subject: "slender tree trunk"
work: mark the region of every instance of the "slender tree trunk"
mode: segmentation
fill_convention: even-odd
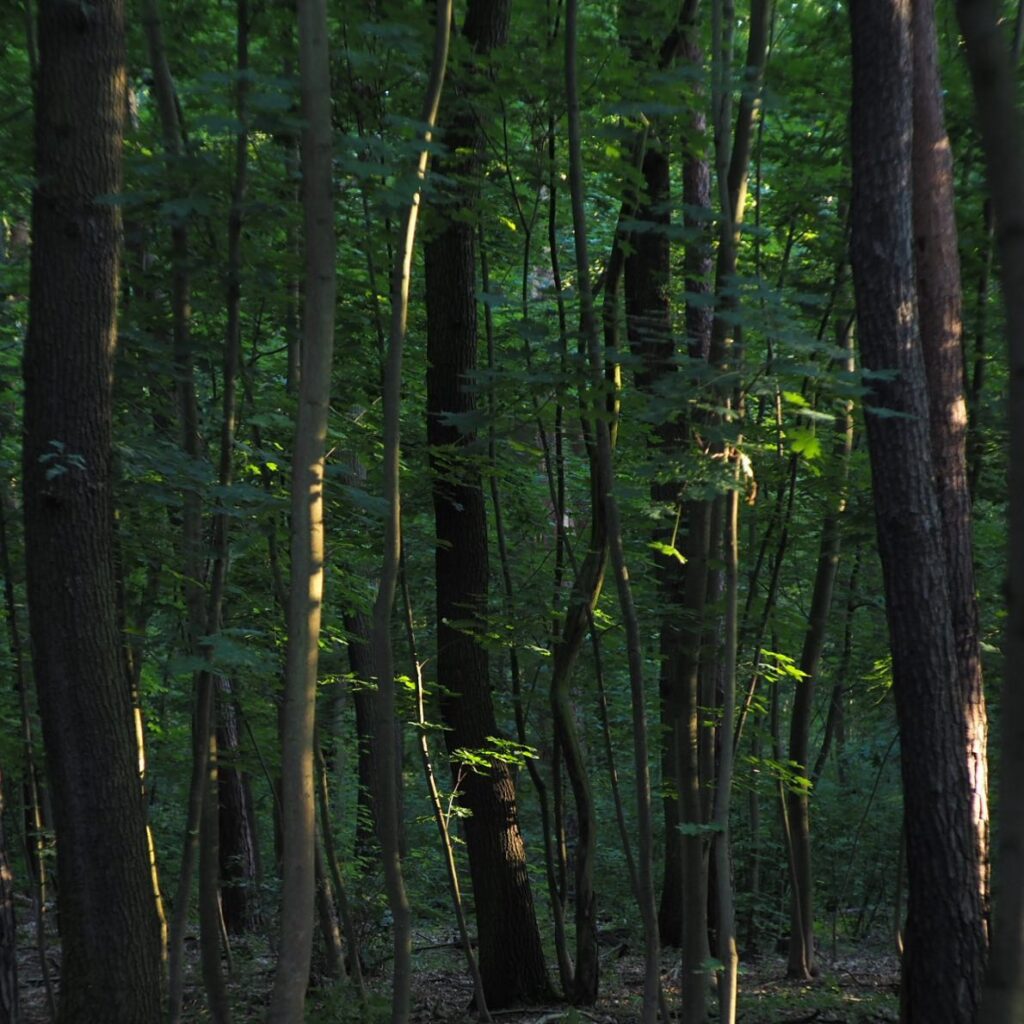
[[[483,980],[474,950],[463,903],[454,847],[450,830],[450,815],[445,809],[435,775],[429,740],[429,726],[426,716],[425,691],[422,668],[417,651],[414,632],[412,607],[403,556],[401,570],[401,583],[406,633],[416,686],[417,723],[422,766],[435,821],[438,829],[452,903],[470,977],[473,983],[475,1008],[480,1019],[488,1023],[492,1020],[487,1005]]]
[[[1024,787],[1018,783],[1024,776],[1024,690],[1013,675],[1024,662],[1024,207],[1020,199],[1019,182],[1024,179],[1024,130],[1017,105],[1017,74],[1000,27],[1001,10],[990,0],[957,0],[957,14],[965,42],[987,166],[999,257],[1009,357],[1009,544],[1006,635],[1004,661],[1010,673],[1003,685],[1001,723],[999,848],[996,859],[992,952],[980,1019],[987,1024],[1017,1024],[1024,1015]],[[912,853],[908,847],[908,869],[912,863]]]
[[[282,782],[283,880],[279,954],[268,1024],[298,1024],[302,1019],[311,958],[315,894],[315,807],[313,754],[316,688],[324,578],[324,467],[333,357],[336,247],[332,191],[332,131],[329,41],[325,0],[298,0],[300,88],[303,120],[302,149],[305,272],[302,363],[292,469],[291,574],[288,622],[289,629],[282,724]]]
[[[219,703],[217,719],[220,878],[222,911],[228,934],[243,934],[257,930],[262,922],[258,889],[260,870],[258,842],[249,774],[239,767],[238,760],[241,750],[240,710],[235,703],[230,680],[224,676],[218,678]]]
[[[8,492],[3,489],[0,493],[0,572],[4,580],[4,600],[15,687],[18,695],[22,749],[23,796],[26,864],[31,880],[36,943],[51,1021],[56,1017],[56,1001],[47,952],[46,925],[46,902],[48,871],[46,862],[40,768],[36,760],[36,750],[25,668],[24,650],[18,618],[7,525]]]
[[[799,665],[802,676],[797,680],[791,718],[789,759],[795,770],[802,772],[807,784],[787,791],[791,861],[794,871],[791,910],[790,941],[787,972],[791,978],[807,979],[816,974],[814,943],[813,876],[811,858],[810,793],[810,733],[814,699],[839,564],[841,533],[840,521],[846,505],[846,481],[849,458],[853,444],[852,403],[836,418],[837,438],[835,448],[836,472],[832,486],[834,497],[824,519],[808,618]],[[853,373],[852,330],[848,330],[846,339],[849,356],[842,365],[847,373]]]
[[[429,161],[429,145],[436,124],[448,57],[452,11],[452,0],[440,0],[436,11],[434,49],[421,112],[425,128],[416,163],[416,184],[401,219],[391,278],[391,321],[382,395],[384,419],[383,496],[389,508],[384,531],[384,554],[373,615],[374,656],[378,679],[376,710],[376,739],[379,750],[375,800],[377,833],[381,848],[387,894],[393,921],[394,973],[392,987],[392,1024],[406,1024],[409,1018],[411,977],[411,913],[404,881],[401,850],[400,792],[395,769],[400,756],[395,733],[394,655],[391,632],[391,621],[401,556],[400,413],[403,357],[416,230],[423,186]]]
[[[357,777],[358,783],[355,849],[357,857],[368,857],[371,851],[376,824],[373,805],[375,762],[373,744],[374,695],[372,688],[377,677],[373,661],[372,622],[365,614],[349,612],[343,617],[348,638],[348,660],[354,683],[350,690],[355,716],[357,752]]]
[[[684,257],[685,291],[694,298],[687,302],[685,317],[688,354],[694,361],[706,361],[709,355],[713,315],[706,298],[710,293],[711,251],[709,234],[710,216],[704,221],[698,212],[711,210],[710,170],[706,150],[706,119],[699,94],[693,101],[683,165],[683,201],[686,225],[694,234],[694,239],[687,244]],[[663,756],[663,763],[668,769],[668,779],[678,795],[683,785],[680,775],[680,729],[684,728],[682,708],[688,683],[685,674],[669,672],[670,658],[674,657],[681,672],[684,665],[697,665],[706,580],[706,563],[698,589],[684,585],[682,616],[697,615],[696,630],[684,627],[682,636],[669,639],[661,676],[667,688],[662,695],[667,757]],[[659,913],[659,929],[663,943],[681,947],[684,927],[682,867],[684,839],[679,830],[680,810],[678,799],[668,796],[664,802],[665,826],[665,870]],[[695,28],[689,25],[684,31],[681,55],[689,68],[702,67],[702,52]],[[700,534],[707,527],[696,521],[697,503],[690,502],[683,508],[681,519],[685,529]],[[686,607],[686,594],[698,594],[700,609]],[[697,543],[699,552],[706,553],[707,537],[702,535]],[[693,551],[687,557],[689,566],[684,574],[699,571],[691,565],[694,555]],[[689,644],[690,650],[682,653],[677,647]],[[706,561],[698,554],[698,563]]]
[[[716,874],[716,906],[717,957],[722,966],[718,982],[719,1020],[725,1024],[736,1024],[739,961],[736,937],[731,855],[730,813],[734,760],[733,741],[737,667],[738,621],[739,492],[737,488],[726,496],[723,520],[724,588],[725,594],[722,713],[718,772],[716,781],[714,851]]]
[[[324,860],[330,882],[333,886],[345,940],[348,944],[349,974],[354,982],[360,1001],[365,1004],[367,994],[363,975],[361,950],[348,902],[347,893],[335,847],[328,789],[328,776],[327,763],[318,739],[316,745],[317,795]]]
[[[971,705],[958,670],[942,520],[934,489],[925,371],[917,328],[911,203],[912,70],[909,0],[854,0],[851,7],[853,54],[853,225],[851,249],[863,365],[870,370],[896,370],[893,380],[876,380],[865,412],[893,662],[894,689],[900,732],[908,866],[908,918],[903,969],[902,1020],[938,1024],[973,1021],[980,990],[985,944],[982,867],[979,860],[969,746]]]
[[[17,960],[17,933],[14,909],[14,880],[12,875],[4,825],[4,777],[0,769],[0,1019],[6,1024],[19,1024],[21,1018],[19,1004]]]
[[[210,732],[214,695],[208,681],[201,672],[195,676],[193,763],[186,813],[186,824],[178,885],[174,901],[168,941],[169,976],[168,987],[169,1021],[174,1024],[180,1019],[184,988],[183,945],[187,924],[197,846],[200,836],[209,747],[203,738]],[[181,445],[186,458],[196,465],[202,457],[192,352],[188,229],[184,220],[177,220],[171,226],[173,355]],[[168,65],[158,0],[146,0],[143,15],[163,143],[172,182],[178,177],[183,152],[183,133],[172,76]],[[186,612],[186,643],[189,654],[196,654],[195,646],[205,631],[205,611],[203,606],[202,501],[199,491],[193,486],[186,487],[182,501],[182,538],[183,590]]]
[[[161,941],[153,887],[129,675],[118,617],[113,528],[111,390],[117,339],[117,303],[121,226],[118,208],[95,199],[120,192],[125,85],[123,5],[115,0],[90,7],[88,12],[46,0],[39,12],[40,60],[37,97],[36,160],[29,330],[24,358],[25,396],[23,466],[28,597],[35,672],[58,842],[63,949],[60,1024],[137,1024],[159,1016]]]
[[[591,294],[580,128],[580,110],[576,65],[578,0],[567,0],[565,35],[566,91],[568,106],[569,168],[582,332],[587,348],[591,389],[592,412],[596,429],[598,492],[608,530],[609,547],[626,634],[632,709],[638,833],[638,898],[644,930],[645,964],[642,1012],[642,1024],[653,1024],[657,1017],[660,990],[659,961],[660,948],[653,877],[653,848],[648,743],[644,690],[642,640],[624,553],[622,528],[616,495],[610,423],[604,418],[605,394],[604,363]]]

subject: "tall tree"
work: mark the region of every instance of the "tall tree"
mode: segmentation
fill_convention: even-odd
[[[653,847],[648,736],[646,719],[641,632],[625,556],[622,525],[616,492],[611,429],[605,414],[606,403],[605,357],[597,327],[590,276],[577,62],[578,52],[578,0],[568,0],[566,7],[565,42],[565,87],[568,110],[569,179],[580,304],[580,331],[588,360],[590,409],[596,428],[596,496],[602,507],[608,533],[608,545],[625,633],[631,698],[637,825],[637,897],[644,931],[644,977],[641,1021],[651,1024],[657,1019],[660,992],[659,961],[660,946],[653,876]]]
[[[474,220],[483,143],[474,96],[484,75],[469,60],[462,66],[449,115],[441,121],[448,155],[437,167],[455,185],[439,209],[440,229],[425,247],[427,326],[427,408],[436,535],[437,676],[443,692],[441,707],[449,753],[484,750],[499,733],[492,697],[488,650],[474,633],[485,629],[490,581],[485,498],[478,462],[460,456],[475,443],[475,432],[448,417],[458,416],[463,424],[477,407],[475,375],[478,369],[477,263]],[[526,864],[526,852],[519,826],[515,782],[509,765],[495,758],[485,770],[460,773],[460,803],[470,812],[464,823],[478,933],[479,965],[488,1005],[493,1008],[545,1000],[550,991]],[[508,40],[510,0],[470,0],[462,32],[476,58],[484,58]]]
[[[882,563],[893,665],[894,691],[900,733],[908,875],[908,911],[902,985],[902,1020],[939,1024],[974,1020],[986,945],[981,872],[975,835],[969,751],[969,700],[957,666],[942,520],[935,493],[929,432],[927,385],[918,331],[911,205],[912,67],[909,0],[855,0],[851,5],[853,69],[852,145],[853,181],[851,254],[863,365],[867,371],[896,373],[873,377],[866,412],[878,542]]]
[[[852,408],[847,407],[837,418],[835,496],[831,498],[823,520],[818,558],[799,666],[801,677],[797,680],[792,712],[789,745],[789,760],[806,778],[810,771],[810,735],[813,706],[840,557],[841,517],[846,505],[846,473],[853,442]],[[810,792],[806,786],[790,787],[786,795],[790,860],[792,875],[790,946],[788,954],[788,972],[791,977],[809,979],[816,971],[814,960],[814,890],[811,856]],[[852,347],[845,368],[853,373]]]
[[[62,946],[60,1024],[155,1022],[159,1015],[161,941],[153,888],[129,674],[119,622],[113,529],[112,414],[113,361],[117,346],[117,307],[121,222],[118,207],[102,200],[121,189],[123,122],[127,107],[123,3],[105,0],[84,8],[46,0],[39,7],[39,54],[30,318],[24,361],[25,411],[23,474],[28,594],[34,664],[57,836]]]
[[[960,261],[954,204],[953,155],[946,128],[940,76],[934,0],[912,0],[913,87],[912,211],[920,333],[928,387],[929,420],[933,470],[946,559],[959,686],[966,702],[964,713],[968,734],[973,826],[985,902],[988,896],[988,824],[987,719],[983,681],[973,551],[972,504],[967,455],[968,414],[965,394]]]
[[[384,526],[384,548],[380,578],[373,611],[373,651],[378,680],[375,721],[375,737],[379,752],[375,777],[375,816],[390,910],[392,914],[394,960],[391,1016],[392,1024],[407,1024],[411,997],[411,938],[412,916],[403,873],[400,812],[401,777],[397,770],[400,756],[395,727],[395,662],[392,638],[392,619],[402,548],[400,460],[401,456],[401,403],[402,371],[414,251],[422,190],[429,163],[429,145],[436,125],[447,68],[453,6],[451,0],[439,0],[435,11],[434,43],[430,69],[421,107],[422,136],[418,141],[414,185],[402,212],[391,272],[391,318],[382,392],[383,418],[383,496],[389,508]]]
[[[303,127],[302,154],[305,282],[302,349],[296,429],[292,460],[291,573],[288,613],[288,641],[282,722],[282,783],[283,877],[279,956],[268,1020],[273,1024],[293,1024],[302,1019],[312,948],[315,896],[314,722],[324,578],[324,469],[334,341],[334,311],[336,292],[336,251],[332,174],[333,136],[326,0],[298,0],[299,70]]]
[[[1019,182],[1024,174],[1024,125],[1019,114],[1016,64],[1024,34],[1018,31],[1014,59],[1001,28],[1002,10],[991,0],[957,0],[957,14],[965,40],[980,129],[985,152],[1002,281],[1009,360],[1009,543],[1005,661],[1007,672],[1002,689],[999,844],[995,860],[992,952],[980,1018],[988,1024],[1017,1024],[1024,1016],[1024,788],[1018,782],[1024,775],[1024,690],[1015,674],[1024,662],[1024,205],[1020,200]]]

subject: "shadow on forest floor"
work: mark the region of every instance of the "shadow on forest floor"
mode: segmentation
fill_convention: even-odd
[[[821,975],[807,984],[786,979],[784,957],[764,956],[745,961],[741,966],[738,1024],[887,1024],[898,1021],[898,962],[894,956],[854,950],[834,959],[821,957]],[[643,972],[642,962],[621,946],[604,957],[601,994],[597,1006],[581,1009],[555,1004],[523,1010],[505,1010],[492,1013],[495,1024],[630,1024],[639,1020]],[[421,1024],[470,1024],[479,1018],[469,1008],[472,992],[459,950],[450,943],[435,944],[436,938],[419,934],[416,948],[412,1022]],[[367,976],[371,1003],[363,1008],[349,985],[324,978],[311,987],[307,1004],[307,1024],[387,1024],[390,1017],[386,957]],[[265,937],[252,937],[235,942],[231,983],[235,1024],[263,1022],[273,977],[273,962]],[[42,973],[29,929],[19,929],[19,985],[23,1024],[50,1024]],[[184,1024],[201,1024],[210,1020],[199,984],[198,943],[191,936],[185,946],[188,972]],[[678,999],[678,958],[671,950],[663,955],[663,978],[674,1020]],[[52,979],[59,983],[59,953],[52,947],[48,955]],[[714,998],[710,999],[712,1023],[718,1018]]]

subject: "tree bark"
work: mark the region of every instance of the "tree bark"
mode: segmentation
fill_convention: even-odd
[[[934,0],[912,0],[913,80],[913,148],[912,152],[914,248],[920,331],[928,389],[930,434],[934,478],[942,525],[959,682],[965,694],[974,830],[981,875],[983,904],[987,913],[989,876],[989,832],[986,705],[984,691],[973,553],[972,504],[967,455],[968,410],[965,396],[961,280],[954,202],[952,153],[946,129],[939,68]]]
[[[300,94],[303,120],[302,153],[305,275],[302,365],[292,466],[291,573],[288,622],[289,628],[282,727],[282,783],[283,879],[279,954],[268,1024],[291,1024],[302,1019],[312,948],[315,894],[315,809],[313,752],[316,690],[324,578],[324,469],[333,354],[336,283],[332,169],[333,136],[326,0],[298,0]]]
[[[60,1024],[136,1024],[157,1019],[160,1007],[160,935],[146,834],[146,821],[128,669],[118,618],[112,495],[112,378],[117,339],[117,304],[121,226],[118,208],[96,200],[120,192],[125,84],[123,7],[120,0],[107,0],[86,9],[46,0],[39,11],[40,62],[38,83],[30,318],[25,354],[25,435],[23,467],[28,594],[34,664],[58,843],[63,950]]]
[[[1006,635],[1003,660],[1009,671],[1001,694],[1000,813],[999,845],[994,874],[994,909],[991,958],[980,1017],[988,1024],[1016,1024],[1024,1015],[1024,787],[1018,783],[1024,776],[1024,689],[1013,675],[1024,662],[1024,206],[1020,202],[1019,182],[1024,179],[1024,129],[1017,105],[1017,73],[999,24],[1002,12],[992,0],[957,0],[957,14],[965,42],[988,173],[988,182],[994,213],[1009,357],[1009,544]]]
[[[969,744],[969,694],[959,679],[942,520],[935,493],[929,433],[927,386],[917,325],[911,206],[912,79],[909,0],[853,0],[851,11],[853,54],[853,196],[851,252],[863,366],[870,371],[897,371],[892,379],[873,378],[865,413],[893,663],[894,691],[900,732],[908,870],[908,918],[902,982],[902,1020],[941,1024],[974,1020],[985,950],[983,882],[977,848]]]
[[[499,733],[491,693],[489,655],[474,634],[485,628],[490,580],[485,499],[478,463],[461,455],[476,442],[475,431],[448,421],[446,417],[472,415],[477,409],[478,332],[476,233],[473,221],[479,187],[474,183],[483,143],[472,102],[472,88],[482,72],[464,65],[443,134],[449,155],[438,163],[439,171],[461,183],[439,206],[440,231],[425,247],[427,326],[427,409],[436,536],[437,638],[437,676],[443,687],[441,710],[449,753],[484,750]],[[489,1008],[546,1001],[550,993],[518,819],[515,781],[507,764],[494,760],[488,769],[463,773],[460,802],[471,814],[463,820],[477,922],[479,965]],[[510,3],[470,1],[462,33],[476,54],[485,56],[507,41]]]

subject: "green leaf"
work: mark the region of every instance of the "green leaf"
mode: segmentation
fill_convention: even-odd
[[[650,541],[648,546],[663,555],[674,558],[681,564],[685,564],[687,560],[678,549],[672,545],[657,541]]]
[[[815,431],[811,428],[793,427],[787,431],[791,449],[795,454],[802,455],[810,462],[822,455],[822,445]]]

